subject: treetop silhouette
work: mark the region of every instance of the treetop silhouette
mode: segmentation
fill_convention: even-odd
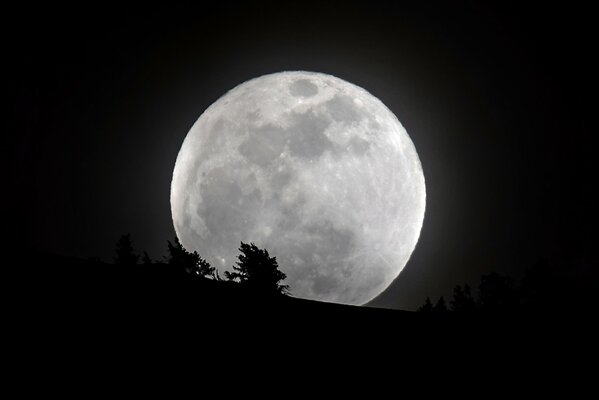
[[[238,257],[237,265],[233,267],[233,272],[226,271],[225,276],[228,280],[237,282],[253,290],[266,294],[289,294],[289,286],[279,283],[286,278],[286,274],[278,269],[278,264],[275,257],[271,257],[266,249],[260,249],[253,243],[247,244],[242,241],[239,249],[241,253]]]
[[[481,276],[478,288],[478,299],[474,298],[469,285],[465,284],[464,286],[456,285],[453,290],[453,298],[450,302],[450,309],[455,312],[462,313],[469,313],[478,311],[487,312],[501,312],[512,311],[521,304],[521,298],[523,290],[515,289],[512,279],[508,276],[501,275],[495,272]],[[448,311],[442,296],[433,308],[430,298],[427,297],[425,304],[419,307],[418,311]],[[524,292],[525,297],[532,297],[530,293]],[[529,287],[533,284],[529,282]]]
[[[476,310],[476,303],[472,295],[470,287],[468,284],[465,284],[463,288],[459,285],[456,285],[453,291],[453,298],[450,302],[451,310],[455,312],[472,312]]]
[[[430,297],[427,297],[424,304],[419,307],[417,311],[422,312],[432,312],[433,308],[433,305],[431,301]]]
[[[432,310],[434,312],[438,313],[442,313],[448,311],[447,308],[445,300],[443,296],[441,296],[436,303]]]
[[[141,259],[141,263],[146,266],[154,264],[152,260],[147,252],[148,251],[144,251],[142,256]]]
[[[213,267],[195,251],[192,253],[186,250],[182,245],[176,236],[174,244],[169,241],[167,241],[169,255],[167,259],[168,264],[185,271],[189,274],[200,277],[216,279],[215,268]]]
[[[486,311],[505,311],[513,308],[518,305],[518,301],[517,294],[510,277],[501,275],[497,273],[493,272],[482,276],[479,286],[479,297],[478,302],[480,308]]]
[[[116,243],[115,255],[114,260],[115,264],[132,266],[130,265],[137,265],[139,259],[139,255],[135,253],[132,243],[131,236],[128,232],[127,234],[122,235]]]

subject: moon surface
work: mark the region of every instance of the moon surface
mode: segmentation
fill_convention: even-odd
[[[215,102],[202,114],[186,136],[177,158],[171,186],[171,210],[176,234],[186,249],[198,252],[222,273],[231,270],[237,259],[240,241],[253,242],[276,256],[293,296],[310,299],[348,304],[364,304],[380,294],[398,275],[408,261],[417,243],[423,223],[426,200],[425,181],[419,157],[409,136],[394,114],[379,100],[362,88],[328,74],[298,71],[261,76],[235,87]]]

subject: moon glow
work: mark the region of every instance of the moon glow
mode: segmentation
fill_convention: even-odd
[[[423,223],[426,199],[424,176],[419,158],[411,139],[396,117],[382,102],[362,88],[327,74],[296,71],[270,74],[247,81],[231,90],[215,102],[200,116],[187,135],[176,160],[171,187],[171,210],[176,234],[186,249],[196,251],[222,273],[231,270],[237,258],[240,241],[257,243],[276,258],[294,297],[349,304],[364,304],[378,295],[396,278],[408,261],[417,243]]]

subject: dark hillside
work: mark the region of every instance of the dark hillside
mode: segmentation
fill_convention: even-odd
[[[50,255],[40,255],[38,265],[28,268],[28,274],[20,280],[11,309],[15,314],[22,337],[34,343],[48,342],[59,344],[64,349],[85,348],[104,348],[113,350],[122,346],[192,348],[196,351],[196,344],[205,351],[215,351],[240,346],[239,350],[266,349],[278,352],[286,348],[296,357],[301,357],[301,348],[314,348],[340,352],[348,351],[372,354],[400,353],[404,355],[437,351],[475,354],[480,351],[513,354],[515,349],[542,350],[545,343],[576,336],[577,342],[568,342],[568,346],[586,346],[593,324],[581,315],[519,312],[506,315],[457,315],[453,313],[431,314],[324,303],[283,296],[258,296],[243,289],[236,283],[197,278],[165,264],[140,265],[128,267]]]

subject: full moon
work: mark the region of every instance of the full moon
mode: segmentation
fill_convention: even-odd
[[[196,251],[222,273],[231,270],[237,259],[240,242],[252,242],[275,255],[293,296],[322,301],[359,305],[372,300],[394,280],[407,263],[417,243],[423,223],[426,200],[425,181],[420,161],[412,141],[398,119],[382,102],[362,88],[328,74],[298,71],[265,75],[240,84],[212,104],[197,120],[185,138],[176,161],[171,188],[171,209],[176,234],[187,251]]]

